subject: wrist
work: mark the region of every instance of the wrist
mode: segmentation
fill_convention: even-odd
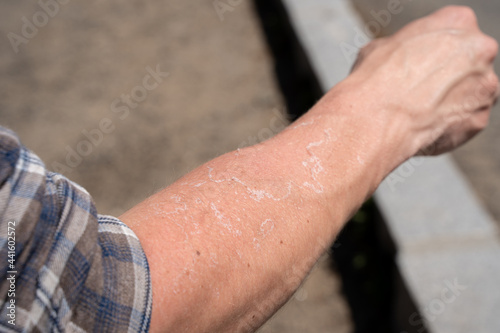
[[[389,88],[384,82],[374,82],[374,80],[359,78],[353,74],[332,89],[324,96],[325,105],[324,109],[328,110],[334,118],[340,116],[350,121],[345,126],[355,132],[355,141],[360,144],[353,146],[376,171],[375,180],[376,186],[391,172],[402,163],[417,153],[419,149],[419,137],[412,125],[412,119],[403,108],[403,106],[390,103],[393,88]]]

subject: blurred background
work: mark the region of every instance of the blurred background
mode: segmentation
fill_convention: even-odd
[[[296,41],[279,1],[247,0],[240,1],[212,0],[100,2],[91,0],[82,2],[68,0],[14,1],[0,0],[0,124],[16,131],[25,145],[38,154],[50,169],[60,172],[87,189],[93,197],[99,212],[117,216],[204,162],[231,150],[268,139],[314,104],[322,94],[302,52],[293,46]],[[260,332],[390,332],[391,292],[394,281],[383,275],[394,269],[394,251],[374,204],[370,201],[355,218],[294,297]],[[489,129],[453,155],[488,211],[500,222],[500,133],[500,114],[494,111]],[[406,8],[380,31],[380,36],[391,34],[410,21],[451,3],[467,4],[477,11],[481,28],[490,35],[500,39],[500,3],[491,0],[461,1],[427,0],[413,1],[402,1]],[[387,8],[387,0],[354,0],[351,4],[367,22],[374,19],[372,12]]]

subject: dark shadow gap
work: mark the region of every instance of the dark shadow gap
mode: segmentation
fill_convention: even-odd
[[[373,200],[369,200],[345,227],[340,234],[332,254],[332,268],[341,276],[343,287],[343,292],[351,308],[353,321],[355,325],[355,333],[385,333],[389,332],[424,333],[428,332],[422,322],[415,305],[409,294],[395,263],[397,250],[384,221]]]
[[[275,71],[277,81],[284,97],[290,119],[295,120],[311,108],[322,96],[322,91],[310,65],[306,55],[299,42],[297,37],[294,32],[285,9],[281,1],[269,0],[254,0],[254,7],[261,21],[261,26],[269,48],[274,59]]]

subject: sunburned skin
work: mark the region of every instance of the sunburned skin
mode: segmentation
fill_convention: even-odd
[[[213,175],[214,168],[207,166],[208,172],[208,180],[214,183],[233,182],[242,185],[250,196],[250,198],[258,202],[265,198],[277,201],[285,200],[290,196],[293,186],[297,186],[301,189],[304,187],[312,190],[316,193],[324,193],[324,188],[318,178],[319,174],[324,172],[321,159],[314,153],[315,148],[337,141],[336,137],[332,135],[332,129],[328,128],[323,131],[325,137],[319,141],[309,143],[305,148],[305,149],[310,157],[303,161],[302,164],[310,173],[311,180],[303,183],[302,186],[289,182],[285,185],[286,193],[280,196],[269,192],[263,189],[257,189],[247,184],[247,182],[242,180],[236,176],[229,176],[218,178]],[[300,122],[292,128],[307,127],[312,125],[322,117],[320,116],[316,116],[310,120]],[[200,187],[206,184],[206,180],[191,186]],[[238,149],[235,156],[240,156],[240,150]]]
[[[310,176],[309,180],[300,185],[289,181],[282,189],[284,193],[277,194],[275,188],[274,191],[266,189],[259,189],[254,186],[248,185],[246,181],[241,180],[241,175],[235,176],[224,172],[218,176],[214,176],[214,168],[209,165],[206,166],[207,170],[207,180],[203,180],[196,182],[183,182],[181,185],[194,188],[201,188],[210,183],[220,184],[225,183],[231,183],[240,185],[244,190],[236,188],[234,191],[235,202],[239,203],[249,199],[258,202],[266,199],[278,202],[289,198],[292,192],[292,188],[295,187],[299,190],[308,189],[316,193],[324,193],[324,187],[319,178],[320,174],[325,172],[322,162],[315,152],[322,147],[338,140],[332,133],[332,129],[328,128],[323,130],[323,137],[321,140],[308,143],[305,149],[309,157],[302,161],[302,165]],[[174,219],[174,223],[181,228],[186,237],[184,241],[189,242],[189,235],[200,234],[199,224],[194,221],[186,221],[187,204],[178,196],[171,196],[170,198],[178,206],[172,211],[165,212],[158,208],[155,213],[164,217],[176,214],[184,214],[184,224]],[[209,207],[216,220],[215,220],[220,227],[219,231],[221,236],[229,235],[235,237],[241,237],[243,232],[240,228],[234,226],[240,224],[241,220],[239,216],[227,216],[220,211],[215,202],[210,202]],[[260,245],[273,231],[275,227],[275,223],[271,218],[267,218],[262,223],[259,230],[254,231],[253,240],[255,249],[260,249]],[[314,124],[316,120],[322,117],[318,116],[308,121],[301,122],[294,128],[304,127],[308,127]],[[211,264],[217,265],[216,254],[211,253]],[[203,201],[199,198],[195,198],[195,205],[202,205]],[[186,231],[185,222],[191,225],[189,233]],[[240,150],[237,150],[235,157],[240,155]]]
[[[296,124],[291,127],[292,129],[296,129],[300,127],[309,126],[314,124],[316,120],[320,120],[321,118],[321,116],[319,114],[318,116],[312,117],[311,118],[309,121],[303,121]]]
[[[153,213],[165,222],[178,227],[185,236],[181,241],[189,254],[189,259],[182,262],[182,268],[172,277],[171,284],[161,288],[169,288],[174,295],[189,295],[194,292],[195,285],[202,283],[201,278],[206,266],[216,270],[223,266],[219,257],[219,247],[213,248],[202,253],[191,243],[204,232],[203,222],[198,221],[190,212],[202,207],[214,217],[205,223],[210,223],[212,230],[218,233],[221,241],[226,242],[228,238],[239,239],[250,238],[254,253],[264,253],[275,238],[274,234],[279,233],[284,221],[276,221],[273,216],[264,217],[259,224],[252,228],[244,225],[245,205],[240,206],[240,210],[227,212],[227,208],[221,210],[222,203],[213,197],[209,200],[201,197],[189,198],[177,194],[168,196],[168,200],[156,205]],[[202,191],[212,191],[223,187],[225,192],[229,187],[233,192],[233,202],[238,203],[253,202],[261,204],[265,202],[286,202],[292,199],[292,193],[304,191],[322,193],[325,189],[320,179],[326,171],[321,158],[322,153],[333,142],[337,141],[331,128],[320,129],[313,140],[302,144],[304,159],[295,161],[299,167],[304,169],[302,182],[289,181],[278,188],[270,184],[260,189],[253,179],[246,180],[246,171],[232,170],[217,171],[217,166],[205,165],[205,174],[201,173],[199,177],[190,181],[180,183],[181,187]],[[233,253],[232,262],[246,262],[253,254],[236,249]],[[297,124],[300,130],[315,125],[314,119]],[[221,295],[218,285],[213,287],[212,297],[219,299]],[[186,280],[190,281],[194,286],[190,288],[185,288]],[[301,211],[302,195],[299,200],[296,209]],[[235,157],[240,158],[246,158],[241,150]],[[216,187],[209,187],[210,183]],[[168,294],[167,289],[163,293]]]
[[[261,241],[265,240],[268,235],[273,231],[275,227],[274,223],[271,219],[267,219],[261,224],[259,232],[257,235],[259,237],[255,237],[253,240],[254,245],[255,249],[259,250],[260,248],[260,241]]]
[[[172,200],[178,205],[180,206],[178,207],[176,207],[174,211],[166,212],[159,211],[158,214],[165,215],[165,216],[173,214],[179,214],[186,211],[187,210],[187,206],[185,202],[182,202],[182,198],[176,195],[173,195],[169,198]]]
[[[382,39],[365,47],[350,76],[330,90],[307,114],[283,131],[265,142],[223,155],[198,168],[121,216],[122,221],[130,226],[140,240],[150,264],[154,304],[150,332],[253,332],[291,296],[324,251],[334,240],[345,223],[375,190],[383,179],[400,164],[440,138],[446,139],[432,153],[443,153],[466,141],[486,126],[491,107],[498,96],[498,79],[493,70],[493,62],[498,50],[498,44],[480,32],[471,9],[450,7],[409,25],[394,36]],[[465,114],[453,127],[449,119],[458,105]],[[484,86],[485,93],[478,103],[470,103],[470,98],[477,98],[478,86]],[[459,29],[459,34],[449,33]]]
[[[325,170],[322,165],[321,159],[314,154],[313,148],[319,147],[326,143],[327,144],[331,143],[332,139],[330,132],[331,132],[331,129],[323,130],[326,138],[320,141],[311,143],[305,148],[310,156],[310,158],[302,162],[303,166],[310,169],[311,177],[314,182],[304,182],[304,187],[310,188],[316,193],[324,193],[324,188],[318,179],[318,175],[324,172]]]
[[[317,156],[316,151],[321,150],[323,145],[327,145],[337,140],[332,133],[332,129],[323,129],[323,136],[321,140],[308,143],[305,147],[308,157],[301,163],[310,176],[309,180],[304,182],[302,186],[290,181],[282,189],[282,193],[276,193],[276,189],[272,191],[267,189],[259,189],[249,185],[239,177],[224,173],[221,177],[214,176],[214,167],[207,165],[206,179],[195,182],[182,182],[182,186],[194,188],[202,188],[210,183],[217,184],[230,183],[237,184],[243,188],[234,190],[235,202],[250,200],[259,202],[263,200],[282,201],[289,199],[293,186],[299,190],[308,189],[316,193],[321,193],[325,190],[319,179],[319,175],[325,172],[321,159]],[[192,280],[196,279],[197,273],[197,267],[196,263],[199,251],[190,245],[190,236],[198,235],[202,232],[199,224],[189,214],[188,204],[178,195],[172,195],[169,200],[174,210],[165,211],[156,205],[155,214],[164,217],[170,223],[177,225],[185,236],[184,242],[186,246],[191,247],[192,260],[186,262],[182,271],[174,278],[173,289],[174,293],[185,292],[180,289],[181,282],[186,275]],[[228,236],[237,238],[242,236],[244,232],[248,233],[250,231],[238,227],[241,223],[240,216],[226,216],[218,207],[218,203],[212,201],[207,204],[213,215],[221,237]],[[260,225],[258,229],[253,231],[253,246],[256,251],[261,251],[261,245],[275,230],[275,221],[271,218],[266,218]],[[217,253],[213,251],[207,254],[209,255],[208,266],[216,268],[219,264]],[[297,127],[307,127],[314,124],[315,118],[307,122],[300,123]],[[198,206],[205,204],[200,197],[194,199],[194,203]],[[243,255],[237,251],[236,255],[241,259]]]
[[[184,262],[183,269],[174,277],[172,288],[174,294],[182,294],[191,292],[191,290],[181,290],[182,282],[187,278],[191,281],[196,282],[203,269],[199,262],[201,254],[191,243],[193,239],[203,234],[203,226],[190,213],[190,207],[194,204],[197,208],[205,207],[213,217],[211,224],[222,239],[226,237],[237,239],[251,237],[254,251],[263,252],[265,242],[269,242],[277,230],[277,226],[284,222],[274,220],[271,216],[265,217],[257,228],[242,227],[242,220],[245,213],[244,204],[239,211],[227,214],[219,208],[220,201],[204,200],[199,197],[185,200],[182,195],[170,195],[168,201],[160,205],[156,204],[154,214],[163,218],[164,222],[176,225],[184,235],[183,243],[191,254],[190,259]],[[300,131],[318,127],[315,137],[312,141],[302,144],[305,157],[302,161],[297,161],[304,170],[304,177],[301,183],[289,181],[279,188],[269,185],[264,188],[260,188],[255,185],[254,179],[245,180],[245,170],[225,170],[219,171],[209,163],[205,167],[206,173],[200,177],[190,181],[181,182],[180,186],[201,191],[214,190],[207,187],[212,184],[226,188],[230,186],[234,192],[233,200],[237,204],[243,203],[248,200],[259,203],[265,201],[284,202],[291,198],[292,192],[311,191],[318,194],[322,193],[326,190],[320,179],[325,179],[325,170],[321,156],[338,139],[333,133],[333,129],[321,127],[319,121],[322,117],[319,115],[310,119],[299,121],[294,128]],[[213,249],[204,254],[206,265],[215,269],[220,265],[217,249]],[[238,150],[232,155],[238,158],[245,158],[244,150]],[[237,249],[234,254],[237,260],[243,260],[243,254]],[[296,210],[301,210],[302,196]],[[169,209],[165,210],[166,205]]]
[[[239,229],[235,229],[232,224],[230,220],[226,217],[217,209],[216,205],[212,202],[210,206],[214,214],[218,221],[218,224],[222,226],[225,229],[231,234],[234,236],[241,236],[242,233]],[[222,231],[223,233],[226,231]]]
[[[274,201],[279,201],[287,199],[290,196],[292,187],[292,182],[290,182],[285,186],[286,190],[285,194],[280,196],[276,196],[269,192],[265,190],[261,189],[256,189],[249,185],[245,182],[234,176],[230,176],[227,178],[216,179],[211,173],[215,170],[211,167],[207,165],[208,171],[208,177],[210,181],[216,183],[233,182],[242,185],[249,196],[252,200],[259,202],[263,199],[266,198],[270,199]]]

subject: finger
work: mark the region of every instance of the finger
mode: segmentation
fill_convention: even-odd
[[[409,24],[397,33],[394,37],[400,39],[412,38],[418,35],[443,30],[469,30],[478,31],[479,29],[476,16],[474,12],[471,8],[462,6],[449,6],[435,12],[428,16],[424,17]]]
[[[479,28],[476,14],[470,7],[462,6],[447,6],[437,11],[428,17],[435,20],[437,26],[440,26],[444,29],[470,29],[479,30]]]
[[[469,123],[469,131],[475,133],[479,132],[486,128],[489,122],[491,113],[491,107],[485,107],[474,113],[474,115],[470,118]]]
[[[476,46],[478,57],[486,61],[487,63],[492,64],[497,56],[499,48],[498,42],[493,38],[486,35],[482,34],[476,37],[476,43],[475,48]]]
[[[480,79],[475,92],[475,97],[480,101],[482,101],[482,106],[487,105],[492,106],[496,103],[496,99],[500,96],[500,92],[499,79],[491,65],[491,67],[487,74]]]

